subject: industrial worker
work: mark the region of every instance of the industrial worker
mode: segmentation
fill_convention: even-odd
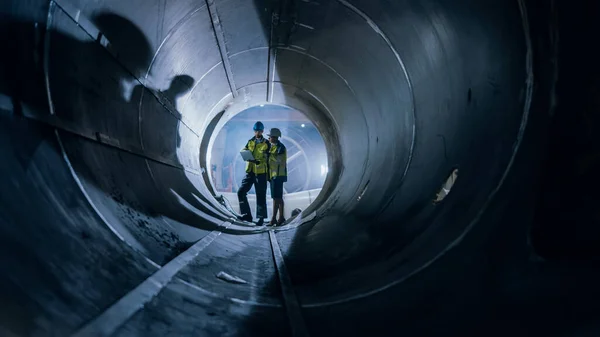
[[[246,162],[245,176],[237,193],[239,201],[241,215],[238,219],[250,222],[253,220],[252,215],[248,201],[247,194],[254,184],[256,194],[257,208],[256,210],[258,219],[257,225],[262,226],[267,215],[266,198],[268,165],[267,158],[270,148],[270,143],[263,137],[264,125],[259,121],[255,123],[253,128],[255,136],[248,141],[243,149],[251,152],[254,159]]]
[[[276,128],[272,128],[268,134],[270,145],[268,166],[271,195],[273,202],[273,214],[269,225],[274,226],[280,226],[285,223],[284,212],[283,189],[283,185],[287,180],[287,151],[285,146],[279,139],[281,136],[281,131]],[[277,220],[277,215],[279,212],[279,217]]]

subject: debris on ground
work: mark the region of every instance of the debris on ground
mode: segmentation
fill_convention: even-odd
[[[215,276],[218,278],[223,280],[227,282],[238,284],[247,284],[248,282],[238,277],[234,276],[231,275],[222,271]]]

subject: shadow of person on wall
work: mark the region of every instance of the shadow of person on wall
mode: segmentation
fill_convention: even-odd
[[[104,267],[92,272],[94,283],[86,276],[92,263],[87,257],[97,254],[93,247],[109,247],[115,236],[108,227],[97,225],[99,220],[82,220],[79,214],[92,214],[87,197],[109,225],[132,246],[157,263],[163,264],[207,233],[199,228],[212,229],[215,225],[184,208],[172,194],[160,194],[176,178],[180,189],[197,191],[180,168],[148,160],[123,149],[139,149],[141,144],[139,123],[142,92],[147,104],[141,105],[141,112],[168,117],[149,127],[167,132],[173,141],[164,151],[173,155],[181,144],[178,134],[179,115],[170,113],[156,96],[174,104],[179,96],[185,93],[194,80],[185,74],[174,78],[169,88],[163,91],[142,87],[137,79],[146,73],[152,56],[150,44],[141,30],[128,20],[113,13],[100,13],[88,21],[82,16],[78,24],[56,7],[48,32],[45,24],[18,20],[4,13],[0,18],[0,39],[5,51],[0,56],[0,152],[3,156],[1,168],[6,184],[0,184],[0,236],[3,242],[0,246],[0,303],[0,326],[17,335],[29,335],[40,329],[51,329],[54,334],[70,335],[73,329],[97,313],[87,305],[92,302],[95,309],[106,307],[116,300],[114,288],[129,289],[137,281],[128,274],[140,269],[132,263],[132,250],[125,245],[117,245],[111,263],[115,266],[133,266],[128,270],[117,270],[107,279]],[[98,295],[75,292],[63,283],[75,275],[64,275],[65,269],[77,274],[82,288],[96,289]],[[98,28],[98,36],[91,37],[81,27]],[[83,188],[83,195],[70,175],[69,165]],[[133,87],[133,97],[127,100],[127,87]],[[40,317],[44,317],[52,324],[38,325]],[[168,175],[160,185],[152,183]],[[174,165],[179,163],[174,154]],[[23,266],[36,266],[34,270]]]
[[[52,103],[58,120],[70,122],[80,130],[92,130],[103,144],[72,134],[61,133],[61,139],[73,167],[93,203],[105,217],[108,223],[130,243],[158,263],[164,263],[203,235],[202,231],[187,228],[188,225],[212,230],[216,225],[200,217],[194,208],[201,209],[202,205],[190,196],[191,207],[183,207],[175,195],[164,192],[170,189],[197,192],[195,187],[186,177],[176,153],[181,141],[178,134],[181,115],[177,112],[176,99],[190,89],[194,79],[186,75],[179,75],[172,80],[169,88],[163,91],[142,86],[137,78],[147,72],[151,59],[151,47],[143,32],[128,20],[111,13],[102,13],[92,19],[100,31],[98,40],[73,47],[73,42],[52,31],[50,38],[50,50],[48,76]],[[127,87],[134,86],[131,98],[127,99]],[[73,26],[72,31],[81,33],[77,26]],[[137,153],[131,154],[128,149],[137,149]]]
[[[68,40],[56,38],[50,40],[50,59],[49,80],[54,108],[59,119],[72,121],[78,127],[92,130],[101,136],[102,145],[75,135],[61,135],[65,149],[90,198],[111,225],[135,247],[160,264],[169,260],[205,234],[201,229],[212,230],[217,226],[212,219],[201,216],[207,212],[197,198],[199,186],[193,184],[183,169],[194,165],[190,162],[181,162],[177,153],[181,146],[181,116],[177,108],[177,99],[188,92],[194,84],[194,78],[183,74],[175,76],[166,90],[143,87],[138,79],[148,72],[151,59],[151,47],[142,31],[126,19],[110,13],[104,13],[92,18],[101,33],[96,42],[82,45],[77,53],[73,53]],[[131,98],[126,98],[127,86],[133,86]],[[128,148],[139,149],[134,155],[128,152]]]
[[[140,115],[142,116],[142,123],[145,112],[147,103],[144,99],[155,100],[154,104],[158,103],[163,106],[155,108],[165,111],[156,111],[159,113],[173,116],[164,118],[167,120],[174,118],[178,121],[181,120],[182,116],[177,107],[177,99],[187,94],[193,87],[195,79],[188,75],[176,75],[171,81],[169,87],[165,90],[158,90],[146,88],[144,85],[139,84],[134,87],[130,101],[139,104]],[[169,143],[163,148],[167,150],[175,148],[180,148],[181,144],[181,136],[179,132],[176,132],[176,140],[174,148],[168,139],[160,139]],[[158,133],[165,128],[162,124],[155,132]],[[172,132],[173,128],[166,128]],[[169,153],[161,153],[158,155],[164,155]]]
[[[117,114],[126,115],[129,105],[122,97],[121,80],[127,78],[127,72],[109,61],[111,57],[98,43],[85,34],[61,12],[54,12],[52,31],[45,31],[45,23],[18,20],[5,13],[0,18],[0,40],[4,49],[0,56],[0,147],[3,182],[0,186],[0,302],[0,335],[28,336],[33,335],[70,335],[74,328],[96,313],[92,307],[104,308],[117,299],[119,289],[130,289],[136,281],[136,272],[145,269],[139,255],[134,255],[129,247],[119,243],[114,234],[100,222],[71,175],[63,157],[63,150],[50,123],[90,136],[96,131],[114,137],[128,130],[122,118],[113,127],[108,119]],[[102,167],[88,166],[105,159],[103,152],[109,147],[67,132],[59,131],[61,141],[75,170],[85,168],[78,176],[87,183],[84,189],[98,192],[91,199],[108,194],[106,187],[91,179]],[[119,58],[136,72],[144,69],[149,59],[149,45],[138,31],[129,21],[112,14],[101,14],[96,17],[100,30],[118,32],[123,39],[112,38],[113,48],[124,42],[139,53],[131,56],[120,54]],[[105,264],[128,266],[129,270],[107,269]],[[73,280],[82,289],[96,289],[91,291],[73,291]],[[51,105],[48,100],[46,81],[50,82]],[[94,153],[85,150],[98,150],[99,157],[94,159]],[[112,250],[107,255],[99,247]],[[110,129],[117,129],[115,134],[110,134]]]
[[[182,116],[176,107],[177,105],[177,99],[181,97],[190,92],[193,87],[194,83],[194,79],[190,76],[186,75],[179,75],[174,77],[168,89],[159,92],[159,97],[164,97],[166,101],[173,107],[173,111],[177,113],[177,119],[181,120]],[[176,147],[179,148],[181,147],[181,137],[180,133],[177,133],[177,140]]]

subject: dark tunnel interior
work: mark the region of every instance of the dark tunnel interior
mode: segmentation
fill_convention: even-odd
[[[5,0],[0,7],[0,336],[460,336],[598,336],[600,332],[600,210],[600,143],[600,54],[596,47],[600,4],[591,1],[529,0],[484,1],[478,0],[102,0]],[[283,227],[270,228],[240,221],[209,182],[207,154],[221,128],[239,112],[264,104],[285,106],[305,114],[324,137],[329,172],[322,190],[312,204]],[[436,196],[454,170],[460,172],[443,201]]]

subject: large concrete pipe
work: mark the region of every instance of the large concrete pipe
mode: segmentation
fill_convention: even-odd
[[[17,0],[1,2],[0,172],[0,336],[468,336],[565,335],[593,321],[599,310],[581,310],[578,296],[591,290],[598,277],[537,263],[527,239],[533,207],[533,189],[556,80],[554,1],[328,0],[248,0],[152,1]],[[271,231],[239,222],[215,197],[207,177],[207,150],[224,124],[239,112],[264,103],[292,107],[309,116],[323,136],[328,152],[329,174],[319,198],[288,226]],[[458,177],[443,201],[432,202],[448,177],[458,167]],[[559,291],[567,282],[571,297]]]

